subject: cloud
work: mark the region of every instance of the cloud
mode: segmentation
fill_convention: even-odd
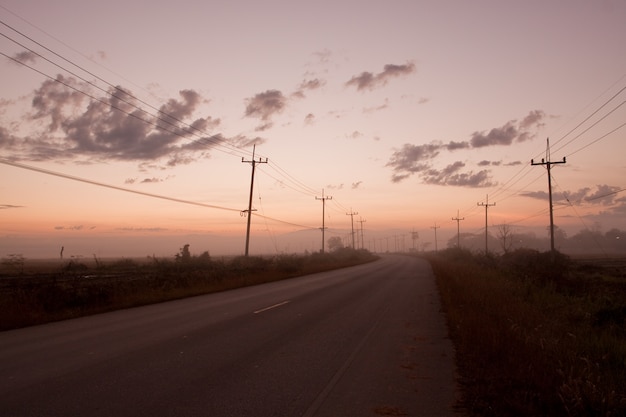
[[[0,210],[8,209],[19,208],[23,208],[24,206],[13,205],[7,204],[0,204]]]
[[[352,139],[358,139],[364,136],[363,133],[360,132],[355,130],[351,133],[346,135],[347,138]]]
[[[220,142],[213,136],[205,136],[207,132],[219,126],[221,120],[208,117],[193,117],[205,100],[194,90],[182,90],[177,98],[169,99],[156,113],[145,110],[129,90],[119,87],[111,87],[107,93],[98,95],[88,84],[80,82],[73,78],[59,75],[55,80],[46,80],[34,91],[32,101],[32,112],[25,116],[24,123],[29,124],[29,137],[8,138],[0,131],[0,147],[11,152],[17,157],[30,160],[79,160],[83,158],[95,160],[116,160],[146,162],[167,159],[170,166],[208,157],[208,150]]]
[[[494,185],[489,176],[489,171],[485,170],[481,170],[477,174],[472,171],[466,172],[460,172],[465,166],[465,162],[457,161],[441,170],[431,169],[424,171],[422,176],[423,182],[427,184],[440,185],[465,186],[468,187],[489,187]]]
[[[326,81],[318,78],[312,79],[307,79],[301,82],[300,86],[292,93],[292,97],[300,98],[306,98],[305,91],[310,90],[316,90],[322,88],[326,83]]]
[[[369,107],[363,109],[363,113],[371,113],[383,110],[388,108],[389,106],[389,100],[385,98],[385,102],[379,106]]]
[[[391,78],[403,76],[416,72],[415,64],[413,62],[409,62],[403,65],[389,64],[385,65],[383,71],[377,74],[374,74],[370,72],[363,72],[357,76],[353,76],[350,80],[345,83],[346,87],[355,86],[358,91],[369,90],[386,85]]]
[[[55,226],[54,229],[57,230],[63,230],[80,231],[84,229],[84,226],[82,225],[77,225],[75,226]]]
[[[29,51],[23,51],[18,53],[14,54],[12,58],[22,63],[29,64],[34,64],[39,57],[35,52]]]
[[[353,189],[357,189],[362,185],[363,181],[358,181],[353,183],[352,182],[351,188]]]
[[[330,57],[332,56],[332,52],[331,51],[327,49],[322,49],[324,50],[314,52],[313,55],[316,59],[318,63],[320,63],[324,64],[330,62]]]
[[[515,120],[511,121],[500,127],[491,129],[489,132],[475,132],[470,139],[470,143],[473,148],[480,148],[488,146],[501,145],[510,145],[514,142],[522,142],[534,138],[529,130],[539,128],[544,125],[543,121],[547,115],[543,111],[535,110],[529,113],[520,123]]]
[[[142,184],[149,183],[159,183],[164,181],[163,179],[155,178],[157,177],[154,177],[150,178],[146,178],[141,181]]]
[[[468,141],[450,141],[446,143],[435,141],[422,145],[406,144],[400,149],[393,152],[386,166],[392,168],[392,182],[400,182],[415,174],[425,183],[447,185],[458,185],[476,187],[484,187],[494,185],[491,179],[489,170],[460,172],[452,174],[448,170],[456,168],[465,168],[457,162],[440,171],[433,167],[437,157],[444,151],[452,152],[463,150],[479,149],[489,146],[511,145],[534,137],[533,130],[543,125],[546,116],[544,112],[539,110],[533,110],[519,122],[515,120],[509,121],[502,126],[486,131],[473,133]],[[507,163],[484,160],[478,163],[478,167],[497,166],[512,166],[522,164],[518,161]]]
[[[279,90],[269,90],[257,94],[253,97],[247,99],[246,102],[245,116],[248,117],[258,118],[264,122],[264,129],[256,129],[259,130],[265,130],[271,126],[271,120],[273,116],[282,112],[286,106],[287,102],[287,98]]]
[[[429,168],[429,164],[423,162],[429,160],[435,157],[439,154],[441,146],[437,144],[432,143],[430,144],[420,145],[404,144],[402,148],[394,152],[386,166],[391,167],[394,172],[392,179],[393,182],[398,182],[414,173],[425,171]]]
[[[450,151],[452,151],[460,149],[466,149],[470,147],[470,144],[467,142],[458,142],[450,141],[446,146],[445,144],[446,149]]]
[[[315,115],[311,113],[310,113],[306,115],[304,119],[304,124],[307,125],[311,125],[315,123]]]
[[[595,191],[587,186],[574,191],[553,192],[553,201],[566,201],[570,204],[574,204],[578,205],[585,203],[609,207],[620,203],[620,199],[616,198],[617,194],[624,189],[618,186],[611,186],[606,184],[596,185]],[[547,191],[530,191],[520,194],[523,196],[547,201],[549,196]]]

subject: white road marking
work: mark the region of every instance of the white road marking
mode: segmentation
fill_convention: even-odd
[[[289,303],[291,301],[287,300],[277,304],[261,309],[253,312],[253,314],[256,314],[264,312],[268,310],[276,308],[284,305]]]

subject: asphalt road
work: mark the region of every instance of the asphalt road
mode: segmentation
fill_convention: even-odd
[[[404,256],[386,256],[374,263],[270,284],[0,333],[0,415],[5,416],[318,416],[452,416],[456,394],[454,352],[444,322],[432,273],[426,261]]]

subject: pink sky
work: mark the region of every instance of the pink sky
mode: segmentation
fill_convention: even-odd
[[[362,222],[366,239],[381,241],[417,231],[422,242],[433,241],[436,224],[440,248],[456,233],[458,212],[463,233],[481,233],[485,228],[484,209],[476,203],[496,202],[489,212],[489,226],[509,224],[518,232],[534,231],[543,236],[548,222],[546,169],[529,163],[546,157],[546,138],[550,137],[553,162],[567,156],[567,162],[552,169],[556,224],[571,235],[584,228],[626,229],[625,149],[626,93],[626,3],[619,1],[429,1],[209,2],[111,1],[103,3],[63,0],[54,2],[3,0],[0,4],[2,20],[0,106],[1,192],[0,258],[16,252],[28,257],[56,257],[62,245],[72,256],[118,256],[171,255],[191,240],[193,253],[243,254],[250,177],[252,145],[267,164],[257,165],[253,203],[251,252],[268,253],[321,249],[322,189],[328,197],[325,213],[326,236],[350,236],[350,211]]]

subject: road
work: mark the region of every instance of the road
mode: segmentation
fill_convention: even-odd
[[[446,329],[432,272],[426,261],[406,256],[384,256],[381,260],[368,264],[269,284],[0,333],[0,416],[303,416],[307,417],[404,415],[413,416],[452,416],[456,393],[454,351]]]

